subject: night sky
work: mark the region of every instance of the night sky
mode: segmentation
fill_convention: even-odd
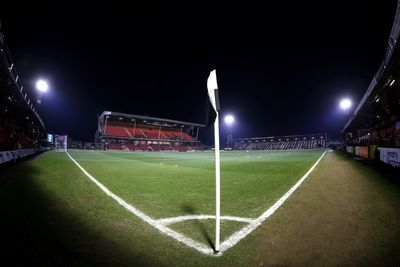
[[[282,1],[281,5],[268,3],[264,6],[244,2],[217,7],[206,2],[181,6],[159,5],[144,6],[112,5],[63,5],[56,1],[28,6],[16,1],[1,4],[0,15],[7,43],[25,87],[33,88],[36,78],[46,78],[50,83],[50,90],[38,110],[50,133],[68,133],[73,140],[92,141],[97,125],[97,115],[106,110],[201,123],[205,122],[206,100],[206,81],[209,71],[216,67],[219,85],[222,113],[231,113],[237,118],[232,130],[235,137],[247,137],[296,134],[327,133],[332,137],[339,136],[347,115],[338,109],[338,100],[347,96],[358,102],[366,90],[383,57],[395,13],[396,1],[348,1],[320,1],[320,4]],[[212,137],[210,129],[204,129],[201,135],[206,144]],[[228,130],[223,126],[222,139]]]

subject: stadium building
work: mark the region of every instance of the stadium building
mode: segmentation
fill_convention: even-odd
[[[238,138],[234,140],[234,149],[239,150],[279,150],[302,149],[321,149],[327,146],[327,134],[312,134],[310,135],[301,135],[279,136],[262,137],[248,138]]]
[[[9,50],[5,42],[3,33],[2,33],[0,24],[0,163],[3,163],[16,160],[16,159],[35,154],[39,149],[39,142],[45,130],[45,126],[35,107],[36,98],[33,92],[24,88],[11,57]]]
[[[398,44],[400,29],[400,17],[398,11],[392,28],[383,60],[379,67],[363,97],[345,125],[342,131],[347,152],[356,154],[358,156],[373,159],[378,159],[393,166],[400,167],[400,63],[400,51]]]
[[[342,130],[344,139],[333,143],[326,134],[291,135],[232,139],[232,135],[228,134],[227,150],[238,151],[219,153],[219,120],[214,125],[215,150],[205,151],[198,134],[206,125],[169,119],[107,111],[98,116],[94,142],[71,141],[70,136],[54,134],[48,144],[44,138],[46,129],[36,109],[41,100],[38,92],[23,87],[0,30],[0,232],[2,243],[1,266],[217,266],[297,266],[301,265],[324,266],[400,266],[400,187],[383,179],[383,175],[373,170],[368,163],[400,171],[400,52],[397,46],[400,27],[397,14],[384,60],[367,91]],[[98,26],[96,17],[88,17],[84,9],[81,22],[77,13],[72,21],[60,18],[64,24],[52,23],[43,18],[32,28],[43,30],[45,25],[51,25],[52,30],[68,29],[69,46],[82,39],[92,47],[90,36],[94,36],[91,25]],[[215,82],[207,82],[210,102],[215,110],[219,110],[216,74],[213,70]],[[104,15],[120,24],[121,12],[116,13],[107,6]],[[76,124],[70,132],[86,130],[75,117],[70,116],[70,121]],[[40,151],[48,151],[40,156],[21,164],[18,159],[33,155]],[[25,28],[30,18],[25,15],[16,18]],[[46,50],[64,52],[56,41]],[[338,143],[351,154],[329,148]],[[132,67],[143,66],[143,60],[133,63],[124,57]],[[141,29],[140,16],[130,28]],[[67,110],[73,110],[79,102],[84,105],[86,101],[75,101]],[[54,122],[68,124],[55,113]],[[130,43],[126,47],[142,52],[136,44]],[[144,12],[145,22],[152,21],[154,17]],[[155,36],[154,27],[142,29]],[[103,73],[91,68],[97,79]],[[100,57],[84,57],[88,63]],[[78,28],[85,30],[74,39],[72,33],[79,34]],[[300,16],[305,18],[303,10],[295,9]],[[291,10],[284,7],[281,18]],[[126,104],[132,103],[132,97],[125,97]],[[71,64],[71,72],[76,72],[76,64]],[[102,52],[102,47],[94,47],[93,51]],[[117,34],[113,35],[112,42],[118,42]],[[315,19],[311,25],[325,22]],[[51,115],[46,126],[51,129]],[[350,8],[352,19],[358,18]],[[165,11],[166,18],[175,15]],[[52,14],[41,7],[40,12]],[[235,120],[225,120],[228,126]],[[240,24],[247,17],[241,15]],[[376,160],[365,160],[360,157],[372,158]],[[92,4],[93,14],[98,12]],[[96,23],[85,24],[89,20]]]
[[[95,141],[98,147],[102,149],[106,149],[138,151],[180,151],[203,150],[204,148],[198,138],[200,129],[206,126],[201,124],[180,121],[139,115],[135,115],[108,111],[104,111],[98,118],[98,128],[95,134]]]

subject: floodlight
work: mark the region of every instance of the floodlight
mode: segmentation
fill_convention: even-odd
[[[226,124],[231,125],[234,121],[235,120],[233,116],[231,115],[227,115],[227,117],[226,115],[224,119],[225,123],[228,123]]]
[[[350,100],[348,99],[343,99],[342,101],[341,99],[340,106],[343,110],[348,110],[351,106],[352,104]]]
[[[48,88],[48,83],[46,81],[42,80],[38,80],[36,83],[36,89],[41,92],[43,93],[47,92]]]

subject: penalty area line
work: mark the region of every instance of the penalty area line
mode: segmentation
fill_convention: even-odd
[[[141,211],[129,204],[121,198],[113,193],[90,174],[85,170],[66,150],[66,153],[72,161],[81,171],[105,193],[126,209],[161,232],[190,247],[191,247],[204,254],[212,256],[219,256],[223,253],[214,254],[214,250],[177,232],[174,231],[156,220],[153,219]]]

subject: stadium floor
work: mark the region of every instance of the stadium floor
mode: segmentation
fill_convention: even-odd
[[[99,190],[65,154],[50,152],[24,166],[0,187],[1,237],[9,245],[2,252],[2,258],[14,264],[65,265],[111,265],[115,266],[134,265],[199,265],[247,266],[264,265],[394,265],[399,264],[400,226],[400,188],[381,177],[371,169],[337,152],[327,153],[309,177],[283,205],[257,229],[220,257],[210,257],[171,239],[125,210]],[[133,153],[97,155],[95,151],[83,153],[72,151],[71,155],[90,173],[106,185],[113,192],[155,218],[173,217],[188,213],[212,214],[212,154],[176,153],[167,159],[163,153],[146,153],[132,159]],[[235,152],[224,155],[222,172],[232,187],[222,187],[223,214],[252,218],[260,214],[289,189],[311,166],[323,152],[271,152]],[[207,221],[200,223],[195,221],[183,226],[174,225],[175,229],[199,239],[212,236],[212,225]],[[132,180],[131,167],[148,178],[146,183],[141,179]],[[223,225],[223,229],[237,230],[241,223]],[[272,179],[281,172],[293,178],[288,179],[281,176],[278,183]],[[190,205],[182,205],[180,191]],[[243,181],[243,177],[235,178],[235,173],[249,177]],[[192,181],[182,185],[183,178]],[[187,175],[197,173],[194,180]],[[127,167],[130,175],[123,175]],[[164,178],[154,175],[161,172]],[[192,183],[201,180],[194,188]],[[104,177],[114,177],[111,181]],[[180,185],[173,184],[176,179]]]

